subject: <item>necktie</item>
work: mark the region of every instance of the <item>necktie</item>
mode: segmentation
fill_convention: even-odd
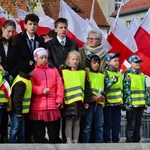
[[[65,45],[63,40],[62,42],[61,40],[61,45],[64,46]]]
[[[29,40],[30,42],[31,49],[33,52],[34,48],[34,40],[32,39]]]

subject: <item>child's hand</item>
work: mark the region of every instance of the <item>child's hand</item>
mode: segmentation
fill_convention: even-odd
[[[84,108],[87,109],[89,108],[89,104],[84,104]]]
[[[101,96],[99,97],[100,101],[105,101],[105,97],[103,96]]]
[[[50,88],[44,88],[43,91],[44,94],[48,94],[50,90],[48,89]]]
[[[0,69],[4,74],[5,71],[3,67],[1,66],[3,65],[0,65]]]
[[[92,101],[96,102],[98,98],[98,96],[92,95],[91,97]]]
[[[61,104],[59,103],[57,103],[57,107],[60,107]]]

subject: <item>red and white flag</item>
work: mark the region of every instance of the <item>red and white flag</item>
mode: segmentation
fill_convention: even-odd
[[[125,59],[120,69],[120,72],[124,72],[125,71],[131,67],[130,63],[126,60]]]
[[[14,21],[16,25],[16,32],[18,32],[14,34],[16,34],[22,32],[22,30],[20,24],[18,22],[12,15],[8,14],[9,13],[0,6],[0,28],[2,26],[5,21],[9,19]]]
[[[68,28],[67,37],[68,37],[73,40],[76,41],[79,47],[82,47],[83,45],[87,40],[87,36],[89,31],[92,30],[91,26],[82,18],[75,12],[62,0],[60,0],[60,13],[59,17],[62,17],[67,19],[68,21]]]
[[[38,28],[36,32],[39,36],[43,34],[47,34],[50,30],[54,29],[54,20],[48,16],[44,14],[35,13],[39,18],[40,19],[39,21]],[[25,30],[24,25],[24,20],[27,14],[29,14],[32,12],[26,12],[28,11],[21,10],[17,8],[18,18],[19,16],[18,20],[19,19],[22,29]]]
[[[0,88],[1,88],[1,89],[5,94],[6,99],[9,99],[11,94],[11,90],[9,85],[7,81],[5,79],[4,81]]]
[[[134,37],[136,41],[138,47],[138,51],[136,53],[143,61],[141,67],[140,71],[141,69],[141,71],[149,76],[150,76],[149,61],[150,63],[150,9],[149,9],[146,15],[141,23],[141,24],[136,33]]]
[[[121,53],[120,57],[119,58],[120,64],[120,68],[126,58],[126,60],[138,50],[137,45],[134,38],[133,37],[130,33],[128,29],[123,25],[119,19],[119,14],[121,7],[120,8],[118,11],[117,17],[116,18],[110,29],[107,39],[110,44],[112,47],[112,49],[108,52],[112,52],[117,53],[117,52]]]

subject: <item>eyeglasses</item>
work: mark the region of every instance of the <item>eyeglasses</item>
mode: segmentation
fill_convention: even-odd
[[[91,41],[95,40],[95,41],[100,39],[98,38],[87,38],[88,41],[93,40]]]

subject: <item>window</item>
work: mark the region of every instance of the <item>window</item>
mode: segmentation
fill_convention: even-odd
[[[126,20],[126,27],[129,28],[131,21],[132,20],[128,20],[127,22]]]
[[[122,2],[122,0],[115,0],[115,10],[118,10]]]

